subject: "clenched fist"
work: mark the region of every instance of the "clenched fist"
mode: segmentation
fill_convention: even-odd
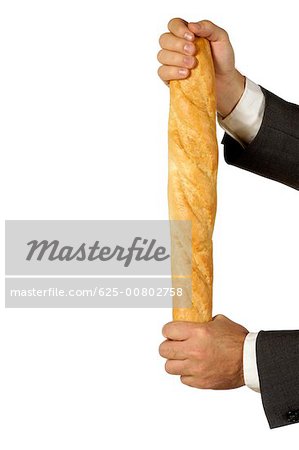
[[[170,322],[164,326],[162,332],[164,337],[167,338],[159,347],[159,352],[162,357],[167,359],[165,366],[167,372],[174,375],[180,375],[182,383],[193,387],[205,389],[231,389],[240,387],[244,385],[243,366],[243,346],[245,338],[248,333],[247,329],[222,315],[216,315],[211,322],[202,324],[191,322]]]
[[[167,84],[170,80],[187,78],[196,64],[196,60],[195,55],[196,49],[193,42],[196,36],[207,38],[210,42],[215,72],[215,77],[217,104],[217,110],[222,117],[226,117],[234,108],[242,95],[245,85],[245,78],[235,67],[234,51],[226,31],[210,21],[206,20],[189,23],[182,19],[178,18],[173,18],[168,24],[168,32],[161,35],[159,41],[161,49],[157,55],[158,61],[162,64],[158,69],[158,74],[163,81]]]

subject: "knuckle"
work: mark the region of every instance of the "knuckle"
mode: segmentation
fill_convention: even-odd
[[[199,347],[195,346],[191,348],[188,353],[190,357],[190,358],[195,359],[199,359],[201,355],[201,351],[200,351]]]
[[[167,25],[167,27],[169,30],[172,26],[172,25],[176,19],[177,18],[173,18],[171,19],[170,19]]]
[[[165,364],[165,370],[168,374],[172,374],[172,366],[170,361],[168,359]]]
[[[192,387],[193,385],[193,384],[189,377],[184,376],[180,376],[180,379],[182,383],[188,386]]]
[[[200,22],[200,23],[203,27],[208,26],[206,27],[213,25],[213,24],[210,20],[206,19],[205,19],[201,21]]]
[[[221,31],[224,37],[226,37],[228,40],[229,37],[228,32],[224,29],[221,28]]]
[[[169,327],[168,324],[165,324],[162,329],[162,335],[165,337],[167,337]],[[163,67],[162,65],[161,67]],[[161,70],[163,70],[162,68]]]
[[[180,376],[180,379],[183,384],[187,384],[187,380],[185,376]]]
[[[163,343],[161,344],[160,345],[158,350],[160,355],[161,356],[163,357],[164,351],[163,352],[164,347]]]
[[[157,60],[160,62],[162,62],[161,59],[163,55],[163,49],[161,49],[157,54]]]
[[[209,337],[210,335],[210,331],[208,327],[209,326],[203,326],[196,329],[196,334],[199,339],[205,339]]]
[[[219,320],[227,319],[227,317],[222,314],[217,314],[214,319]]]
[[[168,34],[169,33],[162,33],[164,34],[160,35],[159,42],[159,44],[162,48],[163,46],[164,41],[165,43],[165,39]]]
[[[163,65],[162,65],[158,68],[157,72],[159,77],[162,81],[166,81],[168,76],[168,73],[166,71],[166,67]],[[166,337],[165,335],[162,336]]]
[[[171,28],[172,25],[176,23],[179,24],[179,25],[184,23],[183,19],[178,17],[177,17],[170,19],[167,26],[169,30],[170,27]]]
[[[219,30],[219,36],[222,41],[228,41],[229,43],[229,36],[226,30],[225,30],[221,28]]]
[[[157,70],[158,75],[161,79],[162,77],[162,70],[163,66],[159,66]]]
[[[176,322],[174,322],[172,321],[165,324],[162,329],[162,333],[165,338],[168,338],[170,333],[176,330],[176,326],[177,326]],[[167,66],[161,66],[165,68]]]

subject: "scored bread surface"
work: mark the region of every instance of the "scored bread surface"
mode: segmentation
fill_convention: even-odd
[[[192,224],[192,307],[173,307],[173,319],[200,322],[206,322],[212,319],[213,261],[213,254],[212,237],[215,219],[217,202],[217,184],[218,150],[216,134],[216,107],[214,70],[209,41],[203,38],[196,38],[195,43],[197,50],[196,58],[197,64],[187,79],[170,81],[170,104],[168,126],[168,163],[169,167],[168,186],[169,220],[190,220]],[[172,273],[173,277],[178,274]]]

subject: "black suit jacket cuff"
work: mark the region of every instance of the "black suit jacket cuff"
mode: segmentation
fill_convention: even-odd
[[[251,143],[244,148],[234,139],[229,134],[225,133],[221,143],[224,144],[224,158],[227,163],[279,182],[299,190],[299,107],[280,98],[261,86],[265,99],[265,110],[261,126],[256,136]]]
[[[294,330],[290,331],[260,331],[257,336],[256,345],[257,365],[263,406],[270,428],[275,428],[299,422],[299,330]]]

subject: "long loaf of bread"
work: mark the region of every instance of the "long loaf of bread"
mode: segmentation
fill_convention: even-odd
[[[195,43],[197,50],[196,58],[197,64],[187,79],[170,81],[170,105],[168,127],[169,164],[168,187],[169,220],[190,220],[192,224],[192,307],[173,307],[173,319],[178,320],[200,322],[206,322],[212,319],[213,258],[212,237],[216,213],[217,191],[218,148],[216,134],[216,109],[214,69],[209,42],[203,38],[196,38]]]

